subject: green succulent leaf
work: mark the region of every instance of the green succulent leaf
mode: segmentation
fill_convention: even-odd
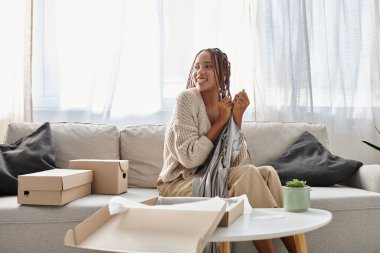
[[[297,179],[293,179],[292,181],[287,181],[285,186],[288,187],[301,188],[306,186],[306,181],[301,181]]]
[[[362,142],[375,149],[379,151],[380,151],[380,147],[378,146],[376,146],[376,145],[366,141],[362,141]],[[380,131],[377,127],[376,125],[375,127],[376,131],[380,134]]]

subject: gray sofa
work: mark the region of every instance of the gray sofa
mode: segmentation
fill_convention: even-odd
[[[112,125],[69,123],[56,123],[51,125],[55,146],[57,167],[68,168],[68,160],[73,159],[85,158],[108,159],[125,159],[130,160],[130,168],[128,174],[130,187],[127,193],[120,195],[138,201],[158,195],[155,184],[163,162],[162,151],[165,127],[158,125],[143,125],[127,127],[121,130]],[[330,210],[333,215],[332,222],[324,227],[306,234],[309,252],[346,252],[380,252],[380,242],[379,238],[380,226],[380,165],[365,165],[343,185],[336,185],[332,187],[312,187],[311,196],[311,207]],[[90,195],[60,207],[44,206],[19,206],[15,196],[5,197],[0,197],[0,253],[45,252],[90,252],[90,251],[67,247],[62,244],[66,231],[74,226],[106,204],[112,196],[106,195]],[[244,122],[243,131],[247,139],[252,163],[258,166],[262,165],[280,156],[301,133],[306,130],[315,135],[324,146],[328,147],[328,139],[326,127],[321,124],[296,123],[254,122]],[[4,142],[11,143],[36,129],[41,124],[29,123],[14,123],[9,125]],[[251,242],[233,243],[233,252],[255,252]],[[275,240],[279,252],[286,252],[279,240]]]

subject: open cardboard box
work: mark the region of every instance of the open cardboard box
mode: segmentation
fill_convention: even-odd
[[[224,200],[227,204],[225,213],[222,218],[218,225],[220,227],[227,227],[233,223],[244,211],[244,198],[226,198],[222,200]],[[149,205],[170,205],[182,203],[190,203],[199,201],[203,201],[210,198],[198,197],[155,197],[142,202],[143,203]]]
[[[43,205],[63,205],[74,200],[85,196],[91,194],[91,184],[93,177],[93,172],[90,170],[81,170],[59,169],[54,169],[22,175],[18,176],[18,204]]]
[[[72,169],[88,169],[93,170],[94,178],[92,184],[92,194],[110,194],[114,195],[123,193],[127,192],[128,186],[128,178],[127,171],[129,167],[129,160],[111,160],[89,159],[78,159],[74,160],[69,160],[69,167]]]
[[[217,226],[225,213],[227,205],[225,201],[219,198],[212,198],[200,201],[182,204],[164,205],[154,205],[154,199],[147,201],[152,205],[131,201],[127,199],[119,197],[113,197],[109,205],[102,208],[74,228],[66,233],[64,244],[68,246],[91,249],[116,252],[163,252],[176,253],[180,252],[187,253],[201,253],[208,242]]]

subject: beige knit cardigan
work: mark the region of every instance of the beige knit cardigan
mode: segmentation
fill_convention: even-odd
[[[191,88],[182,92],[177,96],[175,108],[171,118],[167,124],[164,143],[164,164],[158,180],[164,182],[169,182],[181,177],[186,178],[195,174],[196,170],[207,158],[215,145],[205,136],[211,127],[211,124],[208,118],[204,102],[199,91],[195,88]],[[231,167],[242,164],[248,155],[246,141],[244,140],[242,148],[238,157],[232,162]]]

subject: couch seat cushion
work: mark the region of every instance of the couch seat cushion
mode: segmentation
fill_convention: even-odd
[[[67,222],[77,222],[81,221],[102,207],[108,204],[113,195],[97,195],[93,194],[69,203],[61,207],[49,206],[30,206],[17,204],[17,197],[12,196],[8,197],[0,197],[0,224],[17,223],[44,223]],[[343,211],[373,209],[380,209],[380,193],[371,192],[360,189],[336,185],[332,187],[312,187],[311,196],[311,207],[321,209],[332,211]],[[158,196],[157,189],[129,188],[127,193],[119,195],[133,200],[140,201]]]
[[[380,209],[380,193],[372,192],[356,188],[347,187],[345,186],[336,185],[332,187],[311,187],[311,207],[314,208],[323,209],[333,211],[342,211],[370,209]]]
[[[21,223],[51,223],[74,222],[78,222],[83,220],[102,207],[108,204],[108,201],[115,195],[100,195],[92,194],[69,203],[63,206],[43,206],[21,205],[17,204],[17,197],[12,196],[10,197],[0,197],[0,224]],[[159,195],[156,189],[142,189],[130,188],[127,193],[122,194],[117,196],[125,197],[132,200],[138,201],[142,201]]]

